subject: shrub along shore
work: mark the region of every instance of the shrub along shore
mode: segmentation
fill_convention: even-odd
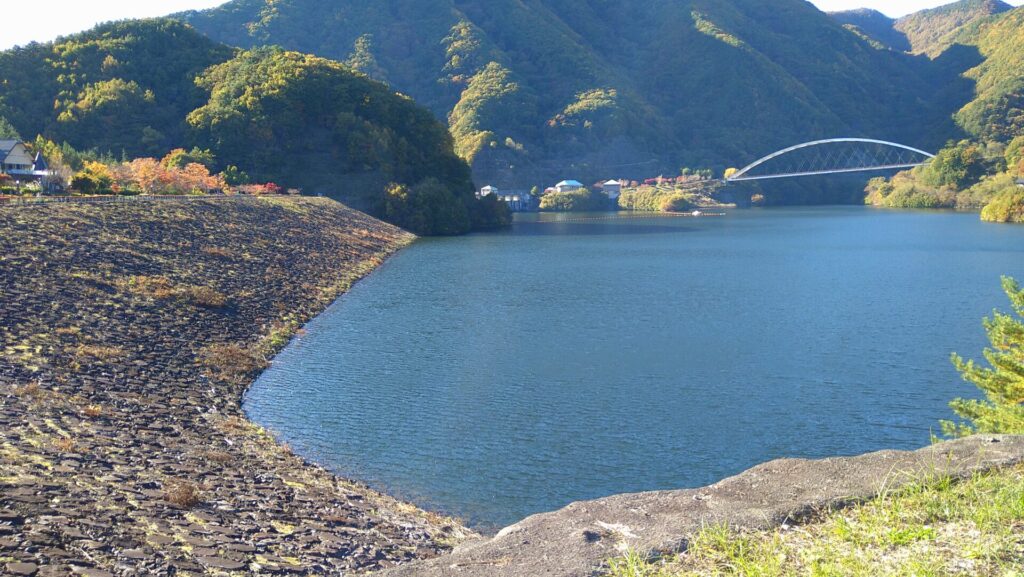
[[[466,534],[457,524],[333,475],[294,456],[268,432],[245,420],[239,404],[245,388],[298,329],[360,278],[414,238],[410,234],[324,198],[251,198],[229,203],[207,201],[0,207],[0,472],[0,573],[33,575],[260,574],[321,574],[385,568],[400,562],[437,555]]]

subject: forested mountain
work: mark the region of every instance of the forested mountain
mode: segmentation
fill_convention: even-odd
[[[955,121],[971,138],[945,146],[929,164],[886,178],[873,179],[866,188],[868,202],[879,206],[925,208],[954,207],[964,209],[982,208],[983,220],[1006,222],[1024,220],[1023,196],[1017,182],[1024,173],[1024,163],[1021,152],[1024,148],[1024,9],[1012,9],[999,2],[968,1],[912,15],[896,25],[913,23],[920,35],[910,37],[916,49],[921,49],[923,37],[929,45],[924,49],[938,66],[950,66],[965,70],[963,76],[975,84],[974,97],[954,114]]]
[[[278,0],[236,0],[212,10],[180,16],[216,40],[245,47],[270,43],[343,61],[417,99],[450,125],[459,154],[471,161],[477,181],[513,187],[549,182],[566,175],[582,179],[678,173],[680,166],[737,166],[786,145],[821,137],[858,134],[936,148],[958,132],[950,114],[969,100],[973,86],[956,70],[878,46],[847,29],[803,0],[690,0],[666,2],[643,0]]]
[[[932,9],[923,10],[895,20],[876,10],[866,9],[849,10],[829,13],[832,18],[855,33],[861,34],[883,46],[899,51],[928,55],[934,58],[956,43],[959,35],[964,28],[995,15],[1011,11],[1013,7],[1000,0],[962,0]]]
[[[965,75],[976,83],[976,96],[955,114],[958,123],[971,134],[984,140],[993,140],[1006,143],[1015,137],[1024,135],[1024,7],[1008,12],[978,20],[960,30],[952,40],[957,44],[975,47],[985,59]]]
[[[894,29],[905,35],[911,46],[912,52],[927,54],[933,57],[940,54],[955,42],[955,37],[963,27],[992,15],[1006,12],[1014,8],[1001,0],[961,0],[961,1],[935,8],[921,11],[895,21]]]
[[[160,19],[112,23],[48,44],[34,44],[0,53],[0,129],[31,139],[37,134],[55,142],[116,157],[163,156],[173,148],[193,146],[211,151],[219,170],[231,165],[259,180],[335,194],[355,206],[425,233],[466,232],[473,217],[480,224],[492,224],[501,216],[475,202],[469,166],[455,155],[450,133],[430,112],[381,83],[369,79],[338,62],[276,48],[241,51],[216,43],[179,21]]]
[[[834,19],[895,50],[904,49],[891,34],[901,35],[914,52],[927,54],[935,60],[935,66],[960,72],[975,85],[973,96],[954,111],[957,124],[969,135],[987,141],[1008,142],[1016,136],[1024,134],[1024,9],[1015,9],[1000,0],[964,0],[952,4],[912,14],[898,20],[893,20],[880,13],[869,10],[860,10],[832,13]]]
[[[397,182],[414,188],[432,177],[441,185],[421,188],[423,199],[445,188],[466,196],[471,188],[469,172],[456,155],[470,161],[476,182],[521,189],[567,177],[583,180],[677,174],[681,166],[721,169],[740,165],[789,144],[831,136],[870,136],[935,150],[949,140],[969,137],[1005,143],[1024,129],[1024,13],[992,0],[968,0],[894,21],[877,12],[859,11],[825,15],[803,0],[687,0],[668,2],[629,0],[234,0],[217,9],[178,15],[204,33],[170,19],[116,23],[48,44],[38,44],[0,53],[0,132],[48,138],[119,155],[159,155],[176,146],[210,148],[222,164],[236,164],[256,177],[314,190],[346,188],[350,202],[379,214],[413,188],[384,195],[382,183]],[[394,91],[409,95],[449,127],[451,136],[428,113]],[[918,52],[945,49],[930,56],[903,53],[906,46]]]
[[[831,17],[855,33],[861,34],[887,48],[903,52],[909,52],[912,48],[910,42],[904,33],[896,30],[895,26],[897,21],[876,10],[868,9],[857,9],[844,11],[830,12]]]
[[[181,144],[187,131],[186,115],[205,101],[207,95],[195,84],[195,78],[208,67],[232,58],[235,50],[210,40],[189,27],[170,20],[150,20],[102,25],[89,32],[62,39],[55,43],[37,44],[0,52],[0,117],[5,117],[25,139],[43,133],[56,142],[67,141],[79,147],[94,148],[131,156],[166,153],[171,147]]]

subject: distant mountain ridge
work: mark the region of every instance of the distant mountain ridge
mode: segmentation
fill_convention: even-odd
[[[906,35],[895,28],[898,21],[876,10],[863,8],[845,11],[829,12],[830,16],[848,28],[878,42],[883,46],[902,52],[909,52],[912,48],[911,44]]]
[[[905,34],[912,47],[912,52],[935,57],[951,45],[956,34],[964,27],[984,18],[1010,11],[1014,7],[1000,0],[960,0],[962,1],[918,12],[897,20],[894,27],[898,31]]]
[[[786,145],[823,137],[860,134],[934,148],[958,132],[949,115],[970,98],[970,85],[954,72],[893,51],[879,49],[802,0],[691,0],[676,2],[627,0],[335,0],[235,0],[216,9],[178,15],[214,39],[244,48],[269,43],[341,60],[422,103],[450,125],[459,154],[470,161],[477,181],[512,187],[570,177],[582,180],[676,174],[681,166],[722,168],[742,164]]]
[[[864,9],[830,14],[833,18],[893,50],[904,49],[898,38],[903,37],[914,53],[926,55],[936,60],[937,65],[951,67],[975,84],[974,95],[953,113],[956,122],[966,133],[984,140],[1007,142],[1024,132],[1024,8],[1015,8],[999,0],[963,0],[958,2],[912,14],[898,20],[893,20],[878,12]]]
[[[686,0],[667,2],[631,0],[235,0],[215,9],[177,15],[195,28],[168,20],[118,22],[54,42],[0,52],[0,117],[13,125],[2,130],[30,137],[39,132],[76,146],[132,154],[156,154],[191,138],[242,159],[255,151],[243,134],[220,128],[240,113],[259,142],[286,141],[303,162],[273,162],[273,146],[247,161],[269,179],[287,178],[311,189],[335,183],[339,169],[381,181],[415,165],[409,185],[438,165],[462,191],[471,185],[451,150],[471,163],[475,184],[518,190],[571,178],[584,182],[678,174],[682,167],[716,169],[739,166],[782,147],[819,138],[862,135],[935,150],[949,140],[971,136],[1005,143],[1024,129],[1024,10],[987,0],[967,0],[895,21],[876,11],[862,10],[826,15],[802,0]],[[931,57],[898,51],[899,36],[878,40],[903,22],[925,26],[943,49]],[[337,100],[349,108],[342,116],[313,89],[307,70],[331,79],[331,87],[349,84],[372,95],[362,106],[346,96]],[[287,75],[288,99],[317,104],[315,125],[344,122],[347,141],[331,142],[339,133],[304,129],[314,107],[282,106],[283,114],[263,114],[282,97],[274,75]],[[274,44],[341,62],[265,52],[209,75],[203,71],[237,57],[238,51],[217,41],[245,48]],[[422,122],[394,92],[410,96],[442,122]],[[396,121],[386,107],[398,103],[416,122]],[[408,143],[438,142],[436,158]],[[368,83],[363,75],[389,84]],[[191,115],[201,107],[212,114]],[[258,88],[244,84],[255,77]]]
[[[959,30],[951,39],[952,44],[972,47],[980,52],[983,61],[966,72],[965,76],[975,82],[975,97],[955,114],[956,122],[971,134],[985,140],[1008,142],[1017,136],[1024,135],[1024,6],[982,19],[977,20]]]
[[[897,19],[891,18],[878,11],[866,8],[828,13],[836,21],[893,50],[937,56],[950,46],[959,32],[965,27],[985,18],[1014,10],[1012,6],[1000,0],[962,0],[953,3],[930,9],[923,10]]]

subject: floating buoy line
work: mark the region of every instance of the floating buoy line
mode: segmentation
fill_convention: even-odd
[[[724,212],[714,212],[695,211],[691,212],[660,212],[621,214],[617,214],[604,216],[584,217],[578,217],[555,220],[521,222],[515,224],[556,224],[603,221],[624,220],[645,220],[663,218],[692,218],[715,217],[723,217],[728,214]]]

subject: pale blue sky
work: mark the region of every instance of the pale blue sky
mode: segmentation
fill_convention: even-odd
[[[182,10],[207,8],[221,4],[222,0],[47,0],[5,1],[3,9],[5,26],[0,26],[0,50],[34,41],[49,41],[57,36],[85,30],[100,22],[121,19],[164,15]],[[920,9],[945,4],[946,0],[813,0],[816,5],[827,11],[863,7],[873,7],[893,16],[900,16]],[[1011,4],[1020,5],[1024,0],[1010,0]]]

